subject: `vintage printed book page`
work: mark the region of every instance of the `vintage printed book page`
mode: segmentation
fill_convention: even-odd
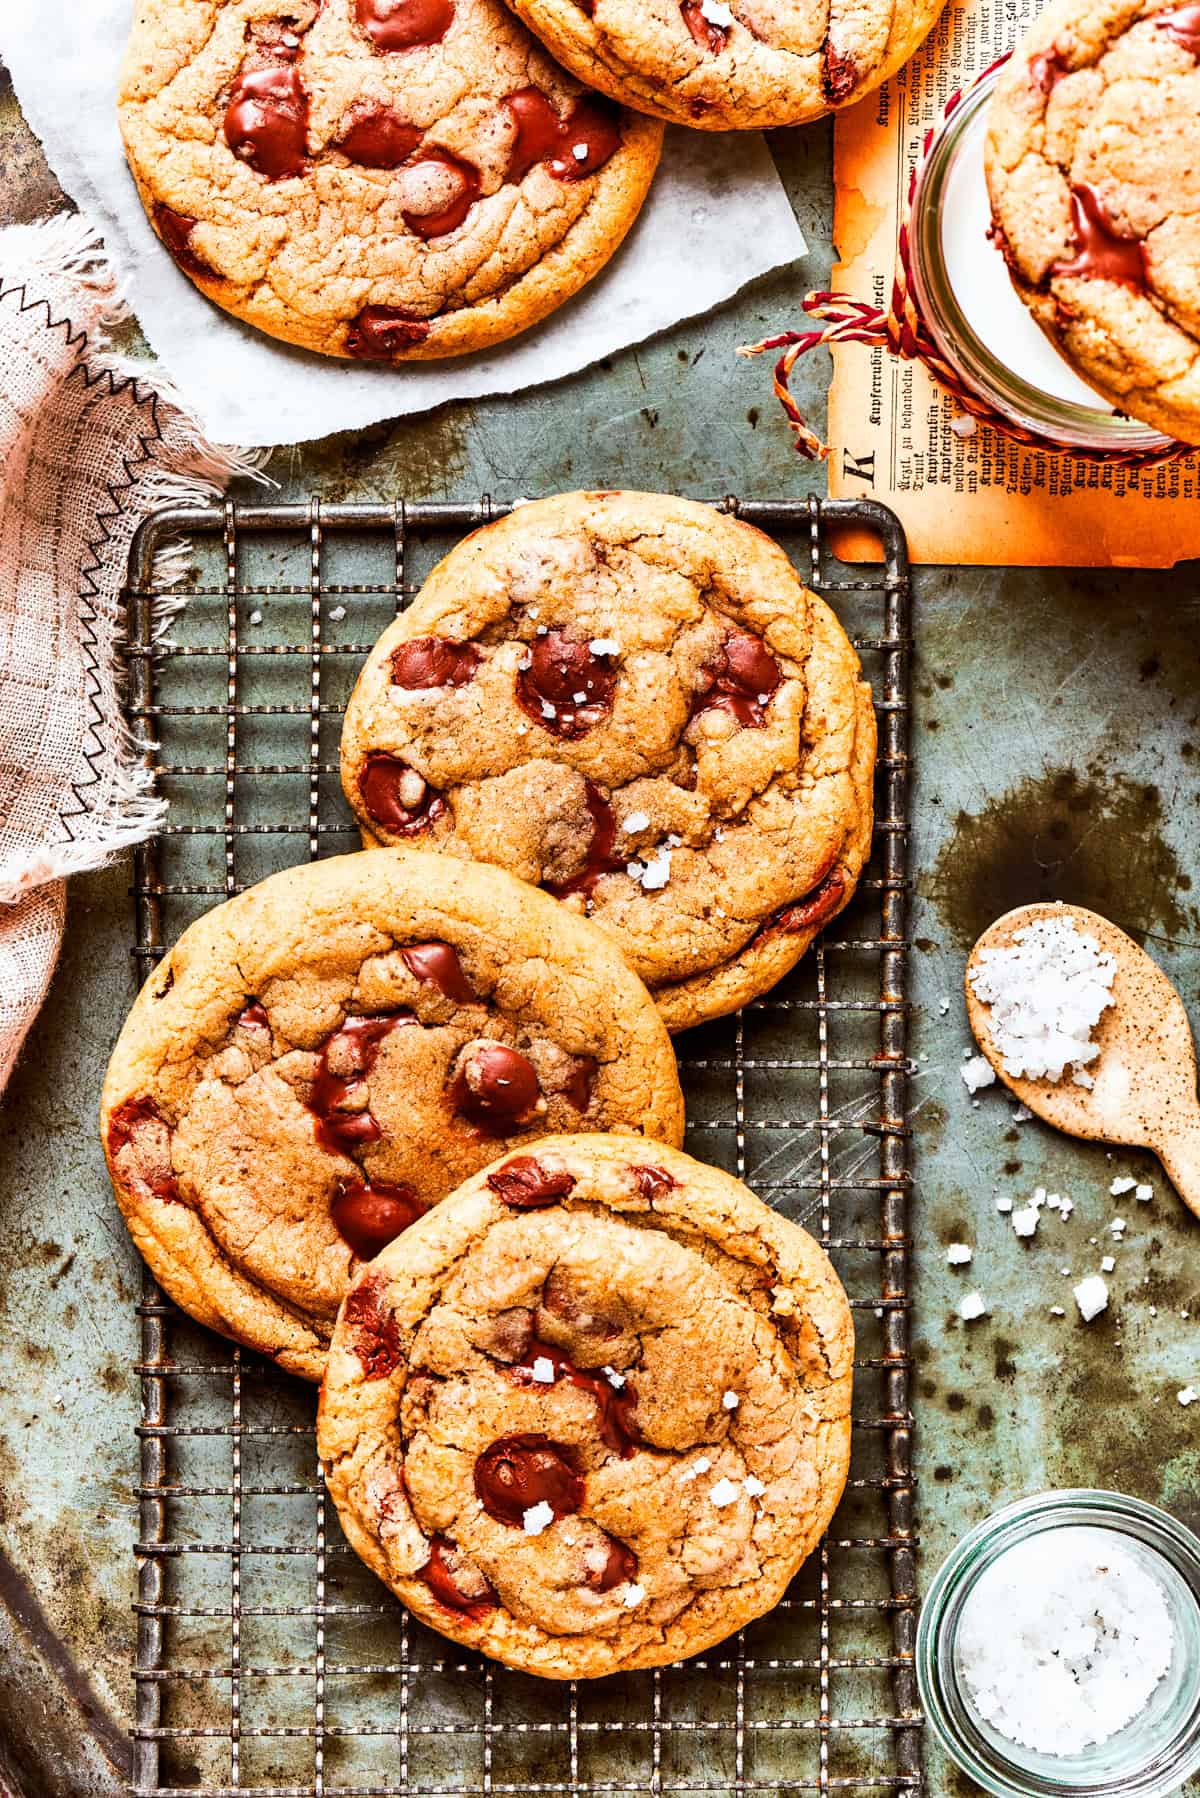
[[[829,402],[829,491],[833,497],[874,497],[892,506],[904,523],[914,561],[934,563],[1165,567],[1200,554],[1200,455],[1140,472],[1023,447],[980,423],[973,436],[961,438],[950,428],[961,409],[918,363],[893,358],[882,348],[845,343],[833,345],[834,375]],[[882,308],[890,296],[899,222],[907,206],[909,182],[925,132],[940,120],[946,101],[1021,37],[1040,9],[1037,0],[950,0],[941,22],[911,62],[877,93],[838,117],[835,134],[835,241],[841,259],[832,276],[832,288]]]

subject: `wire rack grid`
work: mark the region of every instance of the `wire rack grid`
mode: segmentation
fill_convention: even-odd
[[[905,543],[895,516],[874,502],[737,502],[720,505],[777,536],[811,586],[831,600],[859,649],[875,690],[880,736],[875,851],[855,901],[785,983],[735,1017],[688,1032],[678,1041],[692,1152],[742,1176],[766,1200],[807,1225],[832,1254],[853,1304],[858,1339],[851,1481],[829,1533],[775,1611],[702,1657],[663,1670],[575,1684],[536,1681],[467,1653],[412,1620],[349,1551],[324,1492],[314,1446],[314,1392],[194,1325],[147,1279],[142,1301],[136,1696],[133,1791],[141,1798],[459,1798],[460,1794],[696,1795],[916,1791],[921,1781],[913,1650],[916,1605],[909,1357],[909,1159],[907,1026],[910,595]],[[346,697],[375,636],[454,540],[509,509],[485,498],[473,504],[174,507],[154,516],[134,543],[127,596],[130,724],[147,740],[146,765],[170,804],[169,823],[135,858],[135,961],[143,978],[192,917],[277,868],[358,844],[337,776],[337,741]],[[159,551],[190,545],[189,604],[163,635]],[[830,553],[829,532],[847,525],[881,542],[883,564],[851,568]]]

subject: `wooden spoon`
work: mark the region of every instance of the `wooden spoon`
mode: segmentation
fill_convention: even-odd
[[[1000,1079],[1030,1111],[1062,1131],[1086,1139],[1153,1149],[1185,1204],[1200,1217],[1200,1101],[1197,1096],[1197,1063],[1189,1021],[1181,996],[1164,971],[1121,929],[1090,910],[1060,902],[1022,906],[1002,916],[977,940],[966,965],[965,990],[970,1024],[980,1048]],[[970,982],[982,949],[1011,946],[1017,931],[1035,921],[1054,916],[1070,919],[1079,931],[1092,936],[1117,960],[1111,1000],[1091,1034],[1101,1053],[1086,1069],[1096,1081],[1092,1090],[1074,1083],[1068,1069],[1060,1082],[1007,1075],[991,1034],[989,1008],[976,998]]]

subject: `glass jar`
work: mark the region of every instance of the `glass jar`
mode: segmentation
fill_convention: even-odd
[[[1000,69],[994,69],[974,86],[941,126],[919,170],[910,215],[911,280],[915,299],[941,352],[966,384],[1014,424],[1048,437],[1065,447],[1149,455],[1170,447],[1172,440],[1135,420],[1119,415],[1075,373],[1035,322],[1013,287],[1002,254],[987,235],[991,220],[984,168],[987,109]]]
[[[936,1574],[922,1608],[916,1643],[916,1671],[923,1708],[932,1733],[959,1768],[998,1798],[1060,1798],[1064,1794],[1100,1794],[1130,1798],[1167,1798],[1200,1767],[1200,1540],[1168,1514],[1139,1500],[1100,1490],[1080,1489],[1045,1493],[1020,1501],[995,1514],[964,1537]],[[965,1604],[977,1580],[1004,1552],[1038,1534],[1073,1526],[1112,1531],[1123,1547],[1161,1587],[1173,1622],[1174,1640],[1171,1664],[1141,1713],[1106,1740],[1070,1756],[1049,1755],[1010,1741],[981,1716],[959,1669],[957,1638]]]

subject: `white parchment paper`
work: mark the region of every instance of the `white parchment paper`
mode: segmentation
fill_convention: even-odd
[[[709,134],[669,128],[659,173],[639,220],[613,261],[583,292],[540,325],[507,344],[471,357],[398,369],[334,362],[274,342],[215,308],[179,272],[149,227],[125,163],[115,116],[117,77],[133,0],[0,0],[0,52],[11,73],[18,99],[61,185],[97,223],[147,339],[212,439],[246,446],[301,441],[429,409],[447,400],[516,391],[551,381],[723,302],[751,279],[803,256],[806,246],[762,137],[755,134]]]

